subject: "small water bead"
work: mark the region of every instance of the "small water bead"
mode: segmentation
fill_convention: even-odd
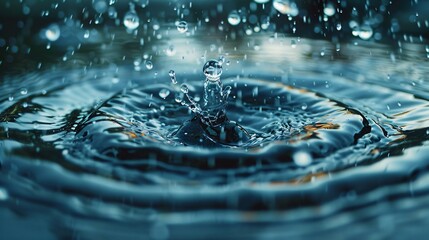
[[[106,12],[108,7],[106,0],[93,0],[93,7],[96,12],[101,14],[102,13]]]
[[[235,10],[231,12],[228,16],[228,20],[229,24],[233,25],[234,26],[238,25],[241,21],[241,18],[237,11],[236,12]]]
[[[313,160],[312,156],[307,152],[303,151],[299,151],[293,154],[293,160],[296,165],[301,167],[305,167],[311,164]]]
[[[328,3],[325,7],[323,11],[325,15],[329,16],[333,16],[334,15],[336,11],[334,6],[332,5],[334,4]]]
[[[366,40],[370,39],[372,37],[373,33],[373,28],[372,30],[371,26],[367,25],[364,25],[360,27],[359,33],[358,35],[361,39]]]
[[[135,11],[130,10],[132,11],[127,12],[124,17],[123,22],[123,23],[128,30],[134,30],[139,27],[139,18]]]
[[[295,2],[292,2],[288,0],[273,0],[273,6],[276,10],[282,14],[289,15],[293,17],[297,16],[299,12],[299,10]]]
[[[164,99],[168,97],[170,93],[171,92],[167,89],[161,89],[159,92],[159,96]]]
[[[222,66],[218,61],[214,60],[209,60],[211,61],[206,62],[203,68],[203,71],[208,80],[215,81],[219,80],[220,77],[222,73]]]
[[[180,21],[176,23],[177,30],[181,33],[185,33],[188,29],[188,25],[186,21]]]
[[[22,95],[26,95],[28,92],[29,91],[25,88],[22,88],[20,92]]]
[[[182,84],[180,88],[181,92],[184,92],[182,93],[187,94],[189,92],[189,88],[188,87],[186,84]]]
[[[50,41],[55,41],[59,38],[61,33],[60,28],[58,25],[59,24],[53,24],[49,25],[45,32],[45,34],[46,38]]]
[[[153,63],[150,61],[146,61],[146,67],[149,71],[150,70],[153,68]]]
[[[90,35],[90,31],[88,30],[86,30],[84,34],[84,38],[87,39],[88,39]]]
[[[169,75],[173,84],[177,84],[177,82],[176,75],[174,70],[170,70],[169,73]]]

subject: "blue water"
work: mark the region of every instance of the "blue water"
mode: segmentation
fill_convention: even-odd
[[[171,30],[171,26],[161,26],[169,33],[157,41],[142,45],[125,32],[116,32],[115,40],[106,45],[101,38],[71,54],[54,45],[52,51],[58,58],[47,57],[40,63],[35,59],[23,59],[15,63],[0,76],[0,234],[8,239],[31,238],[36,234],[42,239],[280,239],[287,237],[303,239],[322,238],[379,238],[400,239],[412,236],[422,239],[429,224],[427,218],[428,179],[429,87],[426,80],[429,70],[425,45],[420,43],[405,43],[399,49],[389,44],[357,40],[336,44],[326,41],[267,34],[244,36],[234,41],[225,41],[222,35],[197,33],[189,36]],[[195,114],[174,99],[181,94],[180,85],[171,84],[169,70],[174,68],[178,82],[187,84],[190,94],[202,104],[205,77],[201,70],[206,60],[218,57],[223,54],[229,62],[223,66],[222,83],[232,88],[226,107],[227,118],[248,132],[248,139],[234,144],[213,141],[207,129],[202,130]],[[185,136],[191,131],[198,132],[198,138],[191,139]]]

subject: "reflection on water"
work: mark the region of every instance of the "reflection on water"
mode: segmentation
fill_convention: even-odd
[[[147,23],[141,14],[138,19],[130,15],[143,8],[125,4],[126,16],[118,27],[85,29],[68,24],[48,25],[42,29],[51,44],[47,49],[45,40],[31,40],[31,50],[52,54],[40,57],[37,53],[25,59],[16,54],[0,79],[0,206],[0,231],[16,238],[29,238],[34,232],[46,239],[70,238],[93,239],[194,239],[207,238],[282,239],[286,237],[313,238],[316,234],[322,238],[355,237],[363,234],[373,238],[401,238],[413,235],[422,238],[427,225],[428,169],[429,98],[426,77],[429,71],[425,41],[402,43],[400,47],[365,40],[370,31],[360,24],[358,38],[348,41],[327,41],[292,36],[273,31],[247,33],[232,37],[240,31],[227,30],[228,35],[192,22]],[[205,61],[224,55],[222,84],[231,88],[226,111],[227,118],[246,130],[248,140],[226,145],[221,140],[222,131],[197,121],[189,107],[179,103],[187,92],[198,105],[204,106],[204,76],[201,71]],[[225,21],[234,26],[244,25],[242,11],[234,10]],[[114,14],[109,8],[111,2],[93,1],[94,9],[100,13]],[[275,1],[277,11],[293,11],[289,1]],[[335,16],[335,9],[329,4],[322,10],[327,18]],[[148,24],[152,29],[136,33],[123,27],[139,29]],[[78,40],[63,38],[67,32],[74,32]],[[70,48],[74,41],[82,46]],[[371,40],[379,30],[374,27]]]

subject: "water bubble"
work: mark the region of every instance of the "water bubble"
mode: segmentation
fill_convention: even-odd
[[[185,33],[188,29],[188,25],[186,21],[180,21],[176,23],[176,26],[177,28],[180,33]]]
[[[159,92],[159,96],[164,99],[168,97],[170,93],[171,92],[167,89],[161,89]]]
[[[139,18],[135,11],[130,11],[126,13],[123,20],[123,23],[128,30],[132,30],[136,29],[139,25]]]
[[[203,68],[203,71],[208,80],[215,81],[219,80],[220,77],[222,73],[222,66],[218,61],[214,60],[209,60],[211,61],[206,62]]]
[[[293,154],[293,159],[294,163],[298,166],[303,167],[307,166],[311,164],[313,159],[312,160],[312,156],[307,152],[303,151],[299,151]]]
[[[169,75],[173,84],[177,84],[177,82],[176,75],[174,70],[170,70],[169,73]]]
[[[150,61],[146,61],[146,67],[149,71],[150,70],[153,68],[153,63]]]
[[[184,92],[182,93],[187,94],[189,92],[189,88],[188,87],[186,84],[182,84],[180,88],[181,92]]]
[[[364,25],[360,27],[359,34],[358,34],[361,39],[366,40],[370,39],[372,37],[373,33],[373,29],[368,25]]]
[[[96,12],[101,14],[102,13],[106,12],[108,6],[106,0],[93,0],[93,7]]]
[[[57,23],[56,25],[55,23],[53,24],[49,25],[45,32],[45,34],[46,38],[50,41],[55,41],[59,38],[61,33],[60,30],[60,28]]]
[[[273,0],[273,6],[276,10],[282,14],[289,15],[294,17],[298,15],[299,11],[299,10],[295,2],[291,2],[288,0]]]
[[[231,12],[228,16],[228,20],[229,24],[233,25],[233,26],[237,25],[241,22],[241,18],[237,11],[236,12],[235,10]]]
[[[334,6],[330,3],[328,3],[325,7],[323,11],[325,15],[329,16],[333,16],[334,15],[336,11]]]

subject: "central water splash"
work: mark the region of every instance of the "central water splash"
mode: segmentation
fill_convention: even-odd
[[[223,87],[220,77],[222,74],[222,65],[225,60],[222,56],[219,60],[210,60],[205,63],[203,70],[206,77],[204,84],[204,92],[203,105],[201,106],[190,96],[188,87],[184,84],[181,85],[181,92],[185,95],[189,102],[188,104],[183,100],[179,101],[184,105],[188,106],[189,109],[197,115],[194,118],[184,123],[174,135],[180,138],[185,145],[199,145],[206,146],[221,145],[238,146],[249,140],[250,136],[246,130],[235,122],[227,119],[226,112],[227,99],[231,91],[231,86]],[[169,74],[172,79],[173,84],[177,83],[174,71],[170,71]]]

